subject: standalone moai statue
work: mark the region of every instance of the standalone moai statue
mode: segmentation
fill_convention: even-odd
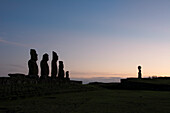
[[[59,69],[58,78],[63,80],[64,78],[64,68],[63,61],[59,61]]]
[[[31,49],[30,52],[31,58],[28,62],[28,66],[29,70],[28,75],[31,76],[38,76],[38,66],[36,62],[38,59],[37,55],[38,57],[38,55],[34,49]]]
[[[142,66],[138,66],[138,70],[139,70],[138,74],[138,78],[141,79],[142,78],[141,67]]]
[[[57,76],[57,65],[58,57],[57,53],[53,51],[52,54],[53,54],[53,58],[51,64],[51,78],[54,78],[54,80]]]
[[[68,80],[70,80],[69,75],[69,71],[66,71],[66,80],[70,81]]]
[[[49,72],[49,67],[47,62],[49,59],[48,54],[44,54],[40,64],[41,68],[41,78],[44,79],[48,78]]]

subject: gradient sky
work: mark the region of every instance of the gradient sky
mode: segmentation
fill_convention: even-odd
[[[65,70],[69,70],[71,74],[71,78],[109,77],[137,77],[137,66],[141,64],[143,75],[145,77],[157,75],[162,76],[170,75],[170,0],[0,0],[0,72],[0,76],[7,76],[8,73],[22,73],[27,74],[28,72],[27,62],[30,57],[29,50],[32,48],[36,48],[38,55],[38,66],[44,53],[48,53],[50,58],[49,65],[51,65],[52,51],[56,51],[59,56],[59,60],[64,60]]]

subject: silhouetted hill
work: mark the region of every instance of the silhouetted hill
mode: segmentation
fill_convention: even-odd
[[[131,89],[142,90],[140,89],[145,90],[166,90],[170,91],[170,78],[168,77],[159,77],[157,78],[144,78],[140,79],[134,78],[121,79],[121,87],[124,89]]]

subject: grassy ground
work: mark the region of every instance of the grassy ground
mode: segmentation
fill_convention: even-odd
[[[37,96],[40,96],[54,94],[70,92],[79,92],[89,90],[87,91],[92,90],[93,90],[97,89],[91,86],[78,84],[69,84],[65,83],[63,84],[24,84],[20,85],[22,84],[11,85],[13,84],[9,85],[0,85],[0,101],[3,100],[15,100],[21,98],[25,98]]]
[[[8,100],[2,101],[1,99],[0,106],[0,112],[4,113],[7,112],[11,113],[15,112],[20,113],[166,113],[170,112],[170,92],[150,91],[146,91],[126,90],[114,90],[98,89],[94,91],[69,92],[62,93],[51,95],[31,97],[23,99],[12,100]]]

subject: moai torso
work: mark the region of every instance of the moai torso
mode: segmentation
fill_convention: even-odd
[[[47,62],[49,59],[48,58],[48,54],[44,54],[43,57],[43,59],[42,59],[40,64],[41,68],[41,78],[46,78],[44,79],[48,78],[49,72],[49,67]]]
[[[56,54],[53,50],[53,59],[51,63],[51,76],[52,78],[56,78],[57,74],[57,63],[58,57],[57,52]]]
[[[28,62],[28,66],[29,70],[28,75],[38,75],[38,66],[36,62],[38,60],[37,56],[38,56],[35,50],[33,49],[31,49],[30,52],[31,58]]]
[[[36,61],[29,60],[28,63],[29,71],[28,75],[38,75],[38,66],[36,62]]]
[[[64,79],[64,68],[63,61],[59,61],[59,71],[58,78],[60,79]]]

